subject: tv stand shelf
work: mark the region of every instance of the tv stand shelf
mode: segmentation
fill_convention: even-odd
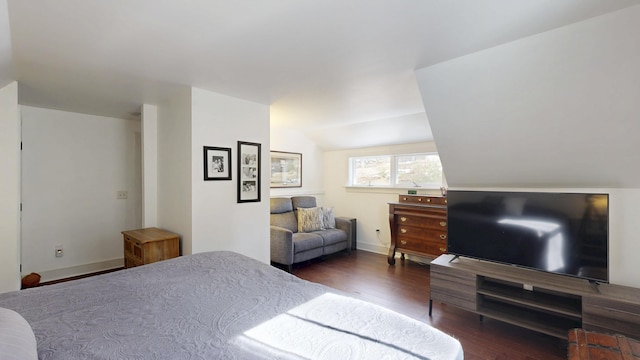
[[[569,329],[578,328],[621,334],[636,338],[640,332],[640,289],[608,284],[598,285],[600,292],[595,291],[587,280],[506,265],[450,255],[442,255],[431,262],[430,297],[430,316],[433,301],[450,304],[486,317],[526,328],[566,340]]]
[[[477,293],[482,297],[515,304],[528,308],[540,311],[552,313],[568,317],[581,318],[581,306],[580,297],[574,295],[558,293],[549,293],[536,289],[536,291],[524,290],[521,284],[504,284],[500,282],[495,282],[494,279],[480,277],[480,283]]]
[[[573,328],[581,327],[581,306],[579,297],[573,295],[534,290],[524,290],[522,284],[504,282],[496,279],[479,276],[477,294],[478,314],[525,327],[550,335],[563,338],[567,336],[567,331]]]

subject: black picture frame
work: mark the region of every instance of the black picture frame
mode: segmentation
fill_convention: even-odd
[[[261,202],[261,144],[257,143],[238,141],[237,158],[237,203],[252,202]]]
[[[204,172],[204,181],[217,180],[232,180],[231,155],[231,148],[227,148],[207,146],[203,146]]]

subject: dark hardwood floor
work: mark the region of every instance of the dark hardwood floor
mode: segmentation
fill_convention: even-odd
[[[411,317],[425,322],[460,340],[463,347],[466,360],[482,359],[511,360],[527,359],[556,360],[566,359],[567,349],[566,341],[486,318],[481,322],[477,315],[434,301],[432,317],[428,317],[429,279],[429,266],[408,260],[396,262],[395,266],[388,266],[386,256],[364,251],[354,251],[351,255],[338,254],[294,266],[293,274],[303,279],[323,284],[376,304],[381,305]]]

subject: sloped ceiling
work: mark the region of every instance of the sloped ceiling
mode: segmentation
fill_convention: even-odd
[[[365,122],[375,122],[370,128],[386,129],[380,122],[410,124],[415,114],[425,112],[413,70],[640,3],[640,0],[455,0],[451,1],[433,0],[401,1],[395,0],[334,0],[312,1],[288,0],[156,0],[0,0],[0,18],[9,9],[11,45],[7,41],[8,32],[1,28],[0,47],[11,51],[10,56],[2,55],[2,78],[6,77],[6,60],[12,57],[21,104],[107,116],[126,117],[139,111],[142,104],[157,104],[184,87],[195,87],[272,106],[271,119],[275,125],[311,132],[313,136],[356,131],[345,139],[355,139]],[[388,132],[359,138],[360,144],[374,147],[373,139],[389,144],[406,142],[406,133]],[[428,140],[429,132],[412,132],[413,140]],[[341,147],[350,145],[326,139],[323,143]]]
[[[0,0],[0,89],[16,79],[13,72],[12,53],[8,9],[6,0]]]
[[[417,76],[423,100],[449,184],[453,187],[569,187],[640,188],[640,167],[637,162],[640,151],[640,43],[640,6],[627,9],[533,36],[419,70]]]

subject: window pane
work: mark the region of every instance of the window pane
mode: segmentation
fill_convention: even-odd
[[[408,187],[434,185],[440,186],[442,182],[442,166],[438,155],[434,154],[419,154],[417,155],[405,155],[397,157],[397,165],[395,184],[398,185]]]
[[[390,178],[391,163],[390,156],[381,156],[378,157],[352,158],[352,185],[359,186],[376,186],[391,185]]]

